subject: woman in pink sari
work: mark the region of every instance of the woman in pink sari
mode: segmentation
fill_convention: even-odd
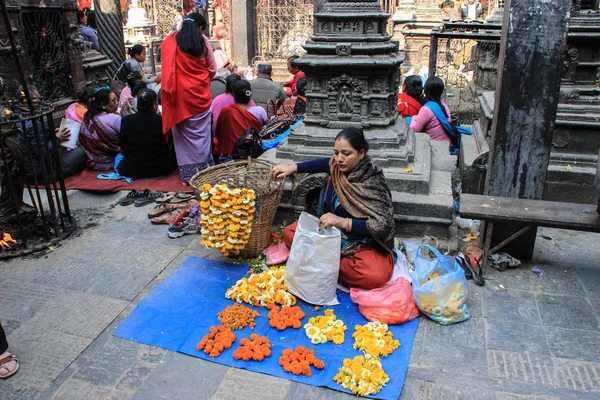
[[[116,155],[121,151],[119,146],[118,135],[120,133],[121,117],[114,113],[117,111],[118,101],[116,94],[108,89],[101,89],[96,94],[94,98],[90,103],[87,113],[85,114],[79,137],[79,145],[84,149],[87,158],[86,165],[89,169],[96,170],[107,170],[113,168]]]
[[[93,87],[89,86],[82,91],[78,92],[78,102],[73,103],[69,106],[65,112],[65,118],[71,120],[83,123],[85,113],[87,112],[89,102],[94,97],[96,92]]]

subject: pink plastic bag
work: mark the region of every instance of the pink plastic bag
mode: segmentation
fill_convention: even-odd
[[[370,321],[377,321],[389,324],[401,324],[412,320],[421,314],[414,300],[411,285],[405,278],[399,278],[386,284],[383,287],[371,290],[356,289],[354,288],[350,289],[350,295],[353,302],[358,304],[360,313]]]
[[[291,252],[283,242],[278,245],[271,246],[262,251],[266,257],[266,261],[267,265],[274,265],[281,264],[287,261]]]

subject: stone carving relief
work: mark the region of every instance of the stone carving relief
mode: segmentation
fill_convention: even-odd
[[[352,48],[351,44],[337,44],[336,49],[336,55],[341,56],[350,56],[351,54],[351,48]]]
[[[577,48],[569,46],[567,46],[566,49],[565,59],[563,63],[563,79],[569,82],[574,82],[576,78],[576,71],[579,60],[579,52]]]
[[[358,33],[362,31],[360,22],[356,21],[355,20],[352,24],[352,32],[354,33]]]
[[[338,21],[334,23],[333,28],[333,33],[342,33],[343,29],[343,25],[342,22]]]
[[[382,86],[380,80],[376,79],[373,82],[372,86],[372,90],[373,92],[378,93],[382,91]]]
[[[351,89],[348,85],[344,84],[341,88],[338,97],[338,112],[346,114],[352,113],[353,105],[352,93]]]
[[[329,21],[324,21],[321,25],[321,32],[324,33],[329,33],[330,31],[330,25]]]
[[[312,106],[311,111],[312,114],[319,115],[322,113],[321,103],[315,101]]]
[[[365,31],[367,34],[370,33],[375,33],[375,26],[374,22],[369,20],[369,21],[366,22],[366,26]]]
[[[579,99],[580,95],[580,93],[579,89],[573,88],[563,88],[561,87],[559,94],[559,100],[569,101],[570,100],[575,100]]]
[[[321,188],[325,186],[327,180],[328,174],[324,173],[318,173],[314,174],[309,174],[302,178],[293,191],[293,196],[292,201],[294,205],[301,206],[305,208],[310,208],[314,204],[308,204],[311,200],[311,192],[317,195],[316,199],[318,204],[318,193],[321,189]],[[317,212],[315,208],[314,212]]]
[[[600,68],[598,68],[597,71],[595,85],[596,83],[596,86],[600,87]]]
[[[378,102],[373,102],[372,107],[372,112],[371,110],[372,115],[380,116],[382,113],[381,108],[381,104]]]
[[[327,86],[327,90],[330,92],[336,92],[340,85],[344,84],[348,85],[352,87],[354,92],[359,93],[363,92],[362,88],[361,81],[348,75],[344,73],[338,77],[329,80]]]
[[[559,128],[560,129],[555,129],[553,133],[552,145],[556,148],[563,148],[567,146],[570,142],[570,138],[569,134],[565,129]]]

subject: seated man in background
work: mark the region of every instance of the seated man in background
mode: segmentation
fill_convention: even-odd
[[[285,92],[280,85],[272,81],[272,68],[271,64],[265,63],[260,63],[257,67],[258,77],[257,79],[250,81],[250,83],[252,90],[252,96],[257,105],[264,108],[268,115],[274,115],[274,109],[268,109],[267,104],[271,101],[275,104],[279,99],[282,103],[287,97]]]

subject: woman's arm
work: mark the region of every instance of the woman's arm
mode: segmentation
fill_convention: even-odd
[[[209,39],[204,35],[203,35],[205,47],[205,55],[207,63],[207,67],[209,74],[209,80],[212,80],[216,74],[217,70],[217,66],[212,48]]]
[[[428,108],[423,106],[419,111],[417,115],[412,117],[412,122],[411,120],[410,128],[415,132],[424,132],[425,127],[429,121],[429,116],[427,112]]]
[[[297,164],[298,169],[297,173],[318,173],[322,172],[329,173],[330,171],[329,162],[330,158],[319,158],[321,159],[310,160],[312,161],[302,162]]]

